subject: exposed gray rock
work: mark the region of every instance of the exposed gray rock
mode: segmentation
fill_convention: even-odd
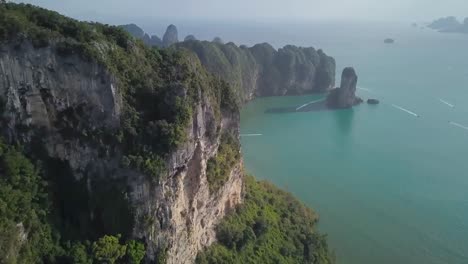
[[[143,29],[134,24],[129,24],[127,25],[123,25],[119,26],[129,33],[135,38],[143,40],[143,41],[146,45],[151,46],[161,47],[162,45],[162,41],[158,36],[154,35],[150,36],[149,34],[145,33]]]
[[[220,44],[224,44],[223,40],[219,37],[215,37],[212,42]]]
[[[438,19],[434,21],[430,24],[428,26],[429,28],[444,32],[452,32],[457,31],[461,27],[461,23],[457,20],[457,18],[453,16],[448,16],[450,17],[446,17]]]
[[[177,46],[191,50],[197,55],[205,68],[229,82],[239,94],[239,97],[246,101],[256,97],[269,96],[296,95],[329,91],[335,84],[335,60],[331,57],[326,55],[323,51],[312,48],[305,48],[289,45],[277,50],[267,43],[258,44],[250,48],[245,46],[239,47],[233,43],[221,44],[205,41],[193,41],[176,44]]]
[[[175,25],[172,24],[168,26],[166,31],[163,37],[162,43],[164,47],[168,47],[171,45],[179,42],[178,39],[178,31]]]
[[[441,18],[435,21],[428,25],[429,28],[440,31],[440,32],[449,33],[459,33],[468,34],[468,17],[463,20],[463,22],[459,22],[458,19],[452,16],[448,16],[450,17]]]
[[[195,36],[193,35],[189,35],[185,37],[184,41],[193,41],[197,40]]]
[[[215,122],[215,111],[210,97],[199,90],[201,100],[193,107],[192,123],[186,128],[187,138],[186,142],[166,158],[167,175],[156,185],[148,176],[134,170],[121,167],[122,152],[118,147],[102,152],[93,142],[78,136],[68,137],[61,132],[60,117],[68,114],[73,119],[75,111],[80,111],[84,119],[73,120],[74,132],[87,133],[81,130],[81,123],[86,121],[86,126],[98,130],[110,131],[119,127],[123,102],[118,85],[118,80],[100,64],[83,60],[77,55],[59,56],[54,42],[47,48],[36,49],[28,41],[20,44],[3,45],[0,55],[0,98],[6,103],[2,120],[1,132],[11,140],[21,142],[28,146],[41,144],[44,148],[44,155],[65,164],[74,178],[78,180],[86,179],[89,196],[97,191],[92,183],[105,179],[106,183],[116,181],[123,182],[126,199],[133,209],[135,223],[133,229],[134,237],[145,241],[148,257],[152,260],[161,248],[167,248],[167,263],[193,263],[198,252],[215,241],[215,226],[229,211],[242,201],[242,187],[243,183],[242,160],[234,166],[227,181],[217,193],[210,193],[206,175],[207,160],[217,154],[221,133],[228,131],[239,137],[239,113],[217,113],[222,119],[217,135],[210,135],[211,127]],[[45,131],[40,138],[34,137],[34,132]],[[33,132],[23,133],[25,127]]]
[[[132,35],[133,37],[141,39],[142,38],[146,35],[145,34],[144,30],[135,24],[131,23],[133,24],[121,25],[119,26]]]
[[[154,35],[152,35],[150,40],[148,44],[151,46],[162,47],[162,41],[158,36]]]
[[[349,67],[344,69],[342,74],[341,81],[341,86],[331,91],[327,98],[327,107],[334,109],[349,108],[358,104],[362,103],[362,99],[355,95],[358,78],[353,67]]]

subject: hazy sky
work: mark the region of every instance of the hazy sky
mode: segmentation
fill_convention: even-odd
[[[83,19],[102,20],[110,20],[115,23],[137,17],[146,19],[150,18],[163,19],[193,19],[216,20],[224,19],[229,20],[265,20],[278,19],[295,21],[299,20],[338,19],[350,20],[379,20],[388,21],[392,20],[413,21],[428,21],[440,16],[454,15],[461,18],[468,15],[468,0],[28,0],[24,1],[48,8],[56,10],[67,15]]]

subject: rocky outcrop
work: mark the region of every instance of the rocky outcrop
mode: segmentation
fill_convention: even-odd
[[[331,57],[326,55],[323,51],[312,48],[303,48],[289,45],[277,50],[267,43],[258,44],[250,48],[243,46],[239,47],[232,43],[222,44],[204,41],[191,41],[177,44],[177,47],[187,49],[195,53],[206,68],[211,72],[226,80],[233,86],[243,100],[247,101],[256,97],[265,96],[297,95],[318,92],[324,92],[329,90],[335,85],[335,60]]]
[[[215,37],[212,42],[219,44],[224,44],[224,41],[219,37]]]
[[[245,89],[253,89],[260,74],[280,68],[294,81],[290,88],[302,80],[306,83],[311,77],[296,72],[291,67],[319,67],[328,57],[312,49],[300,49],[297,55],[293,47],[284,49],[285,55],[277,56],[282,52],[266,47],[265,56],[254,55],[246,46],[240,49],[231,43],[219,46],[231,66],[237,67],[229,77],[238,78],[239,72],[243,76],[238,94],[223,80],[207,72],[193,53],[179,51],[167,52],[150,49],[118,28],[99,24],[80,22],[37,7],[10,3],[7,8],[1,9],[5,21],[0,43],[0,141],[7,141],[8,145],[21,145],[21,154],[41,165],[40,179],[28,161],[22,166],[11,165],[6,168],[25,168],[27,177],[17,174],[15,181],[38,181],[31,189],[42,189],[35,195],[25,192],[26,200],[36,200],[29,210],[38,212],[45,229],[57,231],[57,255],[50,255],[49,237],[35,259],[58,258],[66,262],[75,262],[75,251],[70,249],[70,257],[62,254],[73,246],[79,247],[80,259],[97,258],[86,254],[96,253],[94,245],[92,250],[87,241],[107,240],[107,235],[122,234],[112,238],[132,245],[137,239],[138,255],[145,249],[145,263],[193,263],[198,252],[216,240],[215,227],[224,216],[243,200],[243,174],[239,138],[239,100]],[[326,242],[312,229],[317,220],[308,209],[295,206],[305,213],[303,221],[288,228],[297,230],[297,259],[322,259],[329,263]],[[30,225],[21,225],[13,214],[11,229],[22,243],[34,245],[43,243],[41,237],[33,244],[29,237]],[[318,76],[329,75],[329,69],[316,70],[318,87],[328,81]],[[290,204],[295,199],[278,191],[279,197],[278,203]],[[136,36],[146,39],[148,35],[130,25]],[[297,214],[281,214],[285,221]],[[247,232],[249,240],[255,239],[254,231]],[[255,65],[256,57],[268,64]],[[269,202],[265,201],[252,201],[259,206]],[[55,23],[44,23],[43,18],[52,19]],[[41,199],[47,196],[52,206]],[[283,59],[290,63],[282,66]],[[303,243],[304,233],[308,238]]]
[[[335,86],[335,73],[336,65],[335,60],[319,49],[298,47],[289,45],[277,50],[267,43],[257,44],[250,48],[243,45],[239,47],[231,42],[225,44],[221,38],[215,37],[212,42],[206,41],[197,41],[193,35],[187,36],[184,42],[178,43],[177,28],[171,24],[167,29],[161,44],[164,48],[177,43],[177,47],[187,49],[195,53],[199,58],[205,68],[229,82],[235,89],[239,98],[246,102],[256,97],[269,96],[297,95],[313,93],[320,93],[327,92]]]
[[[458,21],[457,17],[452,16],[448,16],[450,17],[441,18],[434,21],[430,24],[427,26],[430,28],[441,32],[448,33],[463,33],[468,34],[468,18],[465,18],[463,22]]]
[[[162,41],[158,36],[154,35],[151,36],[151,37],[147,34],[146,33],[143,39],[144,43],[149,46],[154,47],[162,47]]]
[[[133,37],[141,39],[145,36],[145,34],[144,30],[137,25],[132,23],[132,24],[121,25],[118,27],[120,27],[132,35]]]
[[[434,21],[430,24],[428,26],[429,28],[441,31],[451,31],[455,29],[458,29],[461,25],[461,24],[457,19],[457,18],[453,16],[448,16],[450,17],[440,18]]]
[[[368,99],[367,102],[368,104],[375,105],[380,103],[381,102],[377,99]]]
[[[136,219],[151,215],[154,223],[149,226],[144,222],[138,223],[135,229],[135,237],[146,237],[147,241],[159,246],[150,249],[149,255],[155,255],[160,246],[167,246],[167,264],[193,263],[198,252],[202,249],[216,241],[215,226],[226,214],[242,201],[242,188],[243,184],[242,161],[233,168],[227,181],[217,193],[210,193],[209,186],[206,175],[207,161],[217,153],[219,137],[213,141],[207,135],[207,124],[213,122],[214,114],[211,110],[208,101],[197,106],[193,124],[189,129],[189,143],[172,154],[169,160],[170,167],[168,180],[163,182],[156,188],[142,176],[136,178],[132,185],[137,190],[131,194],[133,203],[141,205],[137,207]],[[222,123],[222,130],[235,131],[238,136],[239,124],[239,114],[227,116]],[[165,245],[159,245],[163,240]]]
[[[326,104],[329,108],[336,109],[349,108],[358,104],[362,103],[362,99],[355,95],[358,78],[356,74],[354,69],[350,67],[344,69],[342,74],[341,81],[341,86],[331,91],[327,98]]]
[[[56,119],[61,113],[69,109],[86,103],[88,112],[93,113],[88,121],[94,126],[99,127],[105,126],[114,127],[118,126],[122,103],[121,95],[116,87],[116,80],[102,67],[97,64],[83,63],[79,56],[59,56],[54,48],[35,49],[30,43],[25,42],[15,48],[13,44],[2,47],[0,54],[0,96],[6,98],[6,107],[8,111],[4,113],[8,121],[8,126],[3,128],[10,136],[14,135],[15,128],[19,126],[38,126],[53,130]]]
[[[239,137],[239,113],[230,111],[216,112],[212,99],[201,91],[205,88],[199,87],[200,100],[193,106],[192,120],[186,130],[187,140],[164,160],[168,170],[157,184],[147,175],[141,172],[121,165],[123,151],[118,144],[101,148],[97,147],[105,142],[95,142],[90,135],[99,131],[117,131],[121,124],[124,102],[118,78],[101,64],[83,59],[77,54],[65,56],[59,54],[53,41],[48,47],[37,49],[28,41],[21,40],[14,43],[2,45],[0,49],[0,97],[4,103],[4,111],[1,120],[1,131],[10,141],[21,142],[34,155],[47,162],[53,162],[61,177],[71,176],[69,185],[62,184],[59,188],[83,191],[87,195],[73,199],[89,199],[88,206],[98,199],[111,199],[113,208],[117,208],[119,216],[110,216],[114,219],[128,219],[131,224],[131,231],[128,235],[145,241],[149,260],[154,260],[160,252],[165,252],[167,263],[193,263],[198,251],[215,241],[215,226],[226,213],[242,201],[242,189],[243,177],[241,160],[234,166],[227,180],[218,192],[210,193],[206,175],[207,160],[217,154],[221,134],[226,130]],[[80,217],[92,223],[100,223],[103,208],[73,208],[80,213]],[[99,196],[101,191],[116,187],[118,200],[109,194]],[[212,127],[218,117],[222,118],[219,127],[214,135]],[[129,216],[125,215],[127,205],[131,208]],[[74,130],[68,130],[64,123],[72,126]]]
[[[135,24],[129,24],[125,25],[118,26],[120,27],[129,33],[135,38],[143,40],[144,43],[149,46],[161,47],[162,45],[162,41],[158,36],[154,35],[150,36],[150,35],[144,32],[144,30],[139,27]]]
[[[168,26],[166,31],[163,37],[162,41],[162,45],[165,47],[167,47],[171,46],[171,45],[179,42],[178,37],[178,31],[176,26],[171,24],[171,25]]]
[[[193,35],[189,35],[185,37],[184,40],[185,41],[194,41],[198,39]]]

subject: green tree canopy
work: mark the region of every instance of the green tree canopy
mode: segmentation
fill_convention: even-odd
[[[124,256],[126,252],[126,245],[122,245],[119,243],[120,235],[114,236],[106,235],[97,241],[93,243],[92,248],[94,259],[100,263],[104,263],[113,264]]]
[[[145,248],[143,244],[139,242],[134,240],[131,240],[127,242],[127,250],[126,255],[128,259],[128,262],[132,264],[140,264],[142,261],[145,255]]]

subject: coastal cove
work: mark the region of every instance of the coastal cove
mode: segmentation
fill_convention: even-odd
[[[461,23],[450,17],[428,25],[412,14],[408,23],[371,22],[370,3],[361,6],[353,2],[348,9],[334,2],[332,12],[321,19],[318,13],[308,18],[310,10],[325,11],[324,6],[304,1],[301,5],[277,1],[281,19],[270,20],[272,3],[255,7],[251,2],[231,2],[244,10],[238,14],[226,2],[220,5],[237,19],[229,19],[211,2],[179,6],[177,14],[166,12],[165,4],[148,1],[145,5],[120,2],[120,9],[132,19],[120,22],[104,21],[104,13],[119,10],[119,1],[114,1],[112,11],[94,2],[91,23],[63,15],[85,3],[42,3],[52,10],[17,1],[0,0],[0,263],[219,264],[257,263],[306,264],[468,264],[468,52],[468,34],[447,34],[439,26],[452,21],[458,33],[463,33]],[[129,10],[125,5],[151,11],[151,17]],[[336,21],[335,5],[347,12]],[[244,16],[247,5],[254,16]],[[294,12],[286,10],[291,6],[302,7]],[[157,28],[168,23],[165,33]]]
[[[319,213],[321,230],[329,235],[330,247],[336,251],[338,263],[350,264],[367,263],[467,263],[468,225],[465,220],[468,216],[468,182],[466,157],[468,153],[468,107],[466,103],[468,96],[468,56],[465,51],[467,36],[441,34],[434,31],[415,29],[408,26],[382,28],[349,26],[339,31],[334,25],[321,25],[321,27],[311,26],[308,32],[315,37],[295,35],[298,45],[313,45],[324,49],[336,59],[338,75],[345,66],[354,66],[359,77],[357,94],[364,99],[377,98],[382,102],[378,105],[363,104],[350,110],[277,113],[267,112],[273,108],[297,108],[310,102],[322,100],[326,95],[273,97],[256,99],[245,106],[241,114],[241,135],[257,135],[241,137],[246,170],[260,178],[269,180],[291,192]],[[398,41],[393,45],[385,45],[381,40],[390,35]]]

